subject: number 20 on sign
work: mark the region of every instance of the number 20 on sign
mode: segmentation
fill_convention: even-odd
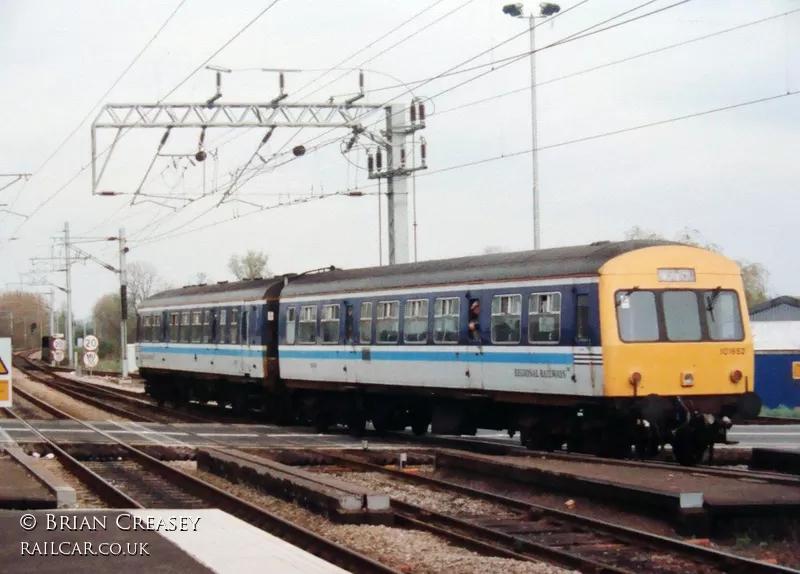
[[[12,368],[11,340],[8,338],[0,338],[0,407],[12,407]]]

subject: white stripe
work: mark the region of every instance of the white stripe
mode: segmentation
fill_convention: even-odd
[[[440,286],[421,286],[413,288],[394,289],[390,288],[361,292],[348,291],[321,295],[290,295],[281,297],[281,302],[311,302],[325,300],[334,300],[345,296],[349,297],[366,298],[385,296],[398,296],[418,294],[449,292],[464,290],[487,290],[491,289],[540,287],[593,284],[598,283],[599,277],[593,277],[563,278],[559,279],[555,278],[521,281],[510,281],[473,284],[456,284]]]
[[[0,427],[0,443],[10,443],[15,445],[17,443],[16,442],[1,425]]]
[[[800,436],[800,432],[765,432],[743,431],[729,431],[727,436],[758,436],[763,439],[767,437],[796,436]]]
[[[233,433],[193,433],[197,436],[202,437],[256,437],[260,436],[259,434]],[[308,434],[304,436],[309,436]]]

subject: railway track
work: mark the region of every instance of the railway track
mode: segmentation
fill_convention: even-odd
[[[235,516],[244,521],[349,571],[367,574],[400,574],[399,572],[350,549],[325,539],[312,532],[173,467],[110,435],[99,430],[92,425],[73,417],[51,405],[47,405],[49,411],[59,418],[68,419],[101,435],[125,451],[124,460],[80,462],[65,451],[58,444],[41,433],[10,409],[0,409],[6,415],[26,426],[46,444],[65,468],[83,482],[112,509],[148,508],[190,509],[205,508],[218,508]]]
[[[430,477],[391,469],[365,461],[356,456],[311,450],[315,455],[336,465],[387,474],[396,479],[440,490],[458,493],[489,501],[517,513],[512,519],[493,516],[474,517],[467,519],[454,517],[393,499],[392,503],[401,524],[430,531],[464,545],[471,545],[509,558],[546,560],[568,568],[578,569],[582,572],[619,573],[646,572],[656,574],[701,573],[754,574],[798,571],[749,559],[665,537],[537,505]]]
[[[41,407],[37,402],[36,398],[21,390],[14,389],[13,411],[24,419],[31,420],[51,420],[59,418]]]
[[[608,458],[561,451],[543,451],[531,450],[525,447],[478,439],[427,435],[420,437],[404,434],[395,433],[383,440],[417,443],[423,446],[432,446],[474,452],[479,454],[539,458],[543,457],[574,462],[582,462],[611,465],[634,469],[639,468],[656,469],[697,475],[700,474],[725,478],[756,480],[761,480],[771,484],[779,484],[800,487],[800,477],[776,472],[768,472],[753,470],[746,470],[708,466],[687,467],[674,462],[633,460]]]
[[[76,381],[37,365],[29,359],[21,355],[14,355],[14,366],[22,371],[30,378],[36,381],[49,386],[74,399],[118,416],[137,422],[170,423],[176,422],[195,423],[211,423],[215,421],[186,412],[160,407],[149,401],[131,394]]]

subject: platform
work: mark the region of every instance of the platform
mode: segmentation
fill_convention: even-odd
[[[43,486],[21,464],[3,453],[0,457],[0,509],[55,509],[57,504],[55,495]],[[5,571],[0,568],[0,572]]]
[[[83,572],[125,574],[143,573],[152,574],[253,574],[267,572],[286,574],[345,574],[346,571],[279,539],[220,510],[135,510],[128,511],[36,511],[31,513],[37,520],[37,527],[31,531],[24,531],[19,521],[24,513],[0,511],[0,538],[5,542],[0,547],[0,572],[13,572],[17,574],[62,574],[66,572]],[[63,517],[74,527],[84,526],[83,530],[47,531],[48,513],[58,525]],[[163,527],[156,530],[131,530],[137,516],[156,525],[163,518]],[[185,517],[184,528],[167,532],[170,520]]]

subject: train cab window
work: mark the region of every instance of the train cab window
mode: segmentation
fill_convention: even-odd
[[[703,292],[703,299],[710,340],[721,340],[738,341],[743,339],[743,329],[738,296],[735,291],[725,291],[716,290]]]
[[[376,322],[377,338],[377,342],[382,344],[397,343],[399,336],[399,301],[384,301],[377,304],[377,317]]]
[[[190,312],[185,312],[181,314],[181,331],[180,342],[191,342],[191,335]]]
[[[179,313],[171,313],[170,320],[170,341],[175,342],[179,341]]]
[[[552,293],[535,293],[530,295],[529,302],[528,333],[528,343],[547,344],[557,344],[560,340],[561,318],[561,293],[556,292]]]
[[[362,302],[360,307],[359,322],[359,341],[363,344],[370,344],[372,340],[372,302]]]
[[[440,298],[435,300],[434,305],[434,342],[441,344],[451,344],[458,343],[459,337],[459,322],[460,300],[457,298]]]
[[[296,307],[289,307],[286,311],[286,344],[292,345],[295,344],[297,324],[296,323]]]
[[[211,339],[211,313],[208,309],[203,312],[202,340],[203,343],[208,343]]]
[[[337,344],[339,340],[340,310],[340,305],[336,304],[334,305],[325,305],[321,307],[320,326],[319,325],[321,343],[326,344]]]
[[[238,327],[238,310],[236,309],[231,310],[230,325],[229,323],[230,331],[230,344],[239,344],[237,325]]]
[[[345,343],[351,345],[354,343],[354,328],[353,305],[346,305],[345,322]]]
[[[219,312],[218,333],[218,344],[226,344],[227,322],[227,310],[222,308]]]
[[[697,293],[693,291],[672,290],[662,292],[662,301],[667,339],[671,341],[700,341],[702,336]]]
[[[521,295],[499,295],[492,298],[491,334],[492,342],[499,344],[508,344],[519,343],[521,334]]]
[[[297,337],[297,342],[301,344],[316,344],[317,306],[302,306],[300,310]]]
[[[576,329],[575,336],[576,342],[588,342],[590,339],[589,318],[590,314],[589,303],[589,296],[585,294],[579,294],[576,298]]]
[[[659,339],[658,319],[657,315],[655,294],[651,291],[633,290],[618,291],[616,295],[616,303],[620,337],[623,342],[653,342]]]
[[[405,302],[404,321],[404,341],[407,343],[418,344],[427,342],[428,316],[428,300],[420,299],[422,300],[409,300]]]

